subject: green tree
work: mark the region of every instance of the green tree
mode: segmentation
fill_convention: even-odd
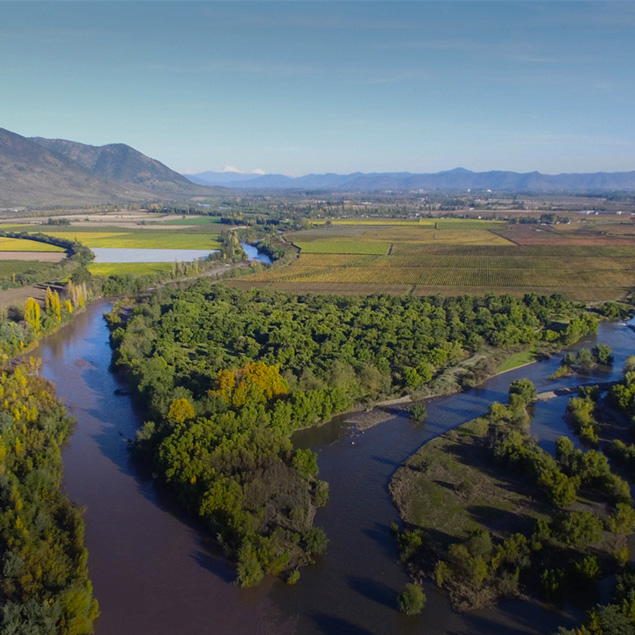
[[[598,363],[605,365],[609,365],[613,363],[613,358],[612,351],[611,347],[605,344],[598,344],[593,350],[593,354]]]
[[[524,406],[535,400],[537,393],[534,384],[528,379],[523,378],[512,381],[509,388],[509,392],[510,404],[513,406]]]
[[[413,404],[410,408],[409,412],[410,418],[416,421],[420,422],[424,422],[427,418],[427,411],[425,403],[421,402],[418,402]]]
[[[420,584],[412,583],[407,583],[403,591],[399,596],[398,601],[399,610],[403,613],[410,616],[420,614],[425,606],[427,599]]]

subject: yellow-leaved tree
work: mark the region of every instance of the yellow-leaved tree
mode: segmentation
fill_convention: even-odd
[[[268,365],[263,362],[251,362],[237,369],[217,371],[214,389],[208,392],[235,407],[241,407],[248,403],[261,403],[272,399],[278,396],[288,394],[289,390],[287,382],[280,374],[280,365]]]
[[[185,398],[178,398],[180,399],[175,399],[171,402],[168,413],[168,419],[174,423],[183,423],[187,420],[194,418],[195,412],[191,403]]]
[[[35,334],[38,335],[41,328],[40,307],[39,303],[33,298],[29,297],[26,302],[25,313],[25,319],[28,325]]]

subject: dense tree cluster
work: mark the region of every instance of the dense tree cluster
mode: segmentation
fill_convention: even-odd
[[[567,407],[567,414],[574,427],[575,432],[585,444],[593,447],[597,446],[599,441],[598,437],[599,425],[594,416],[594,412],[596,404],[592,394],[583,396],[570,398]]]
[[[613,362],[612,348],[605,344],[599,344],[592,349],[581,348],[576,352],[569,352],[564,355],[561,361],[561,368],[553,375],[556,377],[567,374],[578,373],[587,374],[598,365],[611,365]]]
[[[238,562],[238,580],[244,585],[257,584],[265,573],[290,572],[325,549],[326,541],[322,531],[311,526],[316,506],[326,503],[327,486],[318,480],[316,457],[309,451],[293,451],[288,435],[295,429],[319,423],[350,407],[353,403],[416,388],[429,381],[441,369],[487,343],[501,345],[531,344],[546,336],[555,316],[567,315],[572,321],[591,329],[596,324],[559,297],[528,296],[524,302],[508,296],[457,299],[374,296],[370,298],[295,296],[256,290],[241,292],[201,280],[191,287],[177,292],[161,289],[136,307],[111,313],[109,317],[115,364],[129,374],[151,415],[139,436],[136,448],[153,462],[156,471],[175,488],[185,506],[202,517]],[[566,326],[557,337],[569,338]]]
[[[93,632],[92,623],[98,612],[87,570],[87,554],[83,542],[84,526],[80,511],[71,504],[62,491],[60,445],[68,438],[72,424],[62,404],[57,401],[50,386],[36,375],[36,366],[32,362],[1,373],[0,379],[0,564],[2,571],[0,578],[0,634],[25,633],[40,635],[62,634],[79,635]]]
[[[457,299],[400,297],[382,295],[366,297],[296,296],[262,290],[241,292],[201,281],[189,289],[173,294],[165,289],[137,308],[125,332],[112,332],[117,345],[116,359],[134,370],[140,362],[133,359],[149,357],[152,371],[144,370],[144,384],[157,382],[151,392],[165,392],[174,385],[186,388],[198,398],[208,389],[219,369],[241,366],[257,359],[271,365],[279,364],[292,389],[311,390],[341,386],[352,399],[372,398],[401,389],[414,389],[430,381],[438,370],[487,344],[498,346],[530,345],[542,339],[569,341],[574,330],[578,337],[596,328],[597,324],[587,313],[579,315],[574,306],[558,297],[529,296],[523,301],[507,296],[472,297],[464,296]],[[572,319],[559,330],[553,323],[554,317],[561,314],[573,315]],[[155,389],[165,380],[161,391]]]

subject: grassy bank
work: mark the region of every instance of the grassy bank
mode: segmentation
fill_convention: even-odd
[[[612,472],[605,456],[597,451],[577,451],[566,437],[558,440],[556,458],[541,449],[529,435],[529,410],[525,405],[536,396],[530,381],[516,380],[510,389],[510,406],[493,403],[488,415],[467,423],[427,443],[396,472],[389,487],[406,529],[398,536],[401,556],[413,578],[429,577],[448,592],[456,610],[469,610],[493,604],[502,599],[530,595],[558,604],[568,598],[590,608],[597,600],[597,581],[619,570],[629,556],[625,537],[633,531],[635,516],[628,484]]]

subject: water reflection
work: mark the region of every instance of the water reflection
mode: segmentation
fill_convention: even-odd
[[[268,265],[272,264],[272,260],[268,255],[263,252],[258,250],[257,245],[252,245],[245,242],[241,242],[240,244],[246,254],[249,261],[262,263],[263,264]]]

